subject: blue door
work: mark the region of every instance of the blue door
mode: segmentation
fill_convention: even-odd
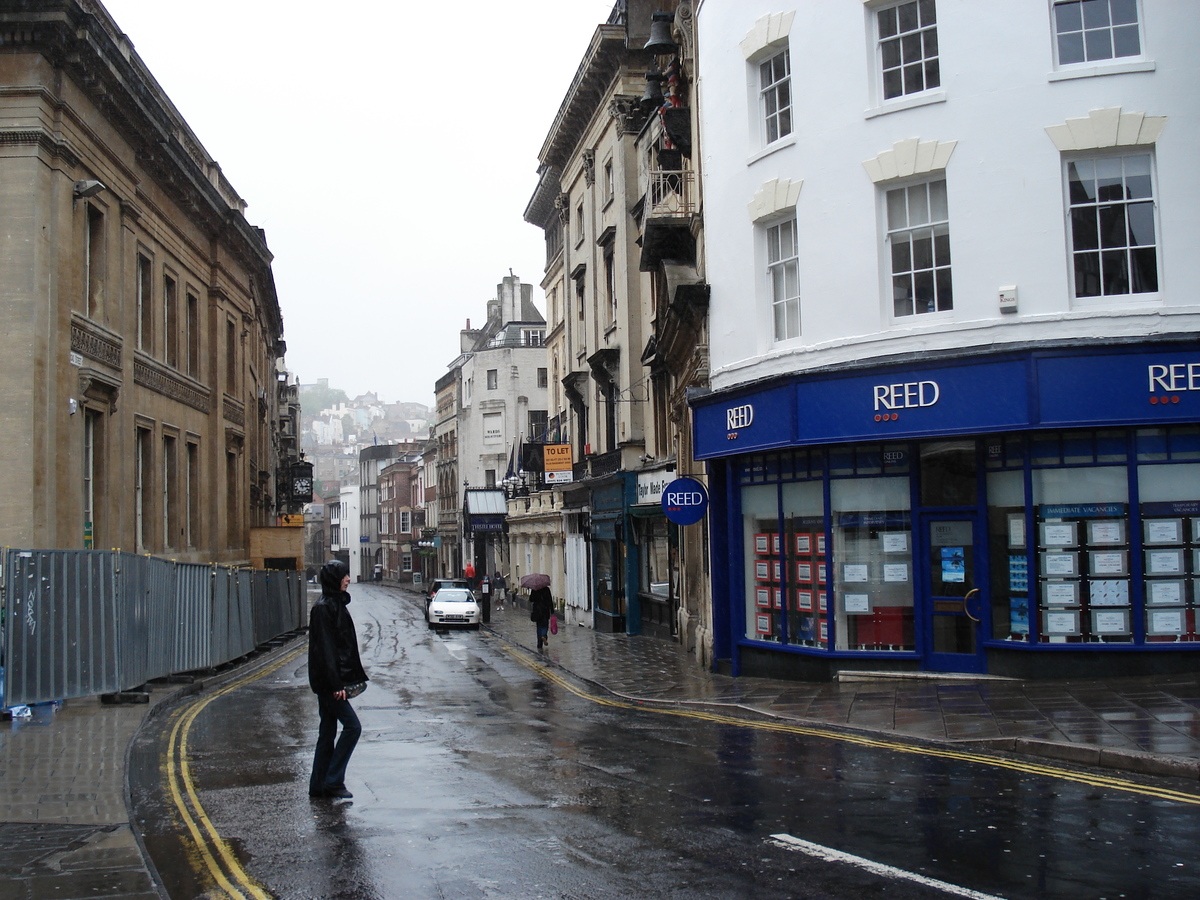
[[[974,514],[928,513],[921,516],[924,565],[918,588],[922,595],[918,605],[923,628],[924,667],[931,671],[978,673],[987,671],[983,645],[988,625],[984,611],[988,608],[987,597],[986,558],[979,520]]]

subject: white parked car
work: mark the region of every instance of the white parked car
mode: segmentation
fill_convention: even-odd
[[[441,626],[463,626],[479,629],[481,622],[481,609],[473,594],[469,589],[456,587],[446,587],[435,592],[427,608],[427,621],[430,628]]]

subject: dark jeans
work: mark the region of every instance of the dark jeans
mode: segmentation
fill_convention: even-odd
[[[336,699],[332,693],[319,693],[318,698],[320,722],[309,789],[309,793],[317,794],[328,788],[343,786],[347,765],[361,734],[361,724],[349,701]],[[335,735],[339,721],[342,725],[342,732],[335,745]]]

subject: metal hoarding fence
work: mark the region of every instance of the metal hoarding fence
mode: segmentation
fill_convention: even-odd
[[[0,708],[135,689],[151,679],[218,666],[248,654],[268,640],[303,626],[306,602],[302,573],[239,569],[184,563],[112,550],[3,550],[0,578]]]

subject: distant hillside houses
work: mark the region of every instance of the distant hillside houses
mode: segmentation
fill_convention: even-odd
[[[385,403],[381,401],[376,393],[369,392],[347,400],[344,392],[330,388],[327,379],[322,379],[314,385],[301,385],[301,400],[303,419],[303,444],[306,450],[391,443],[424,439],[428,436],[430,424],[430,408],[424,404],[412,402]],[[326,400],[319,409],[313,407]]]

